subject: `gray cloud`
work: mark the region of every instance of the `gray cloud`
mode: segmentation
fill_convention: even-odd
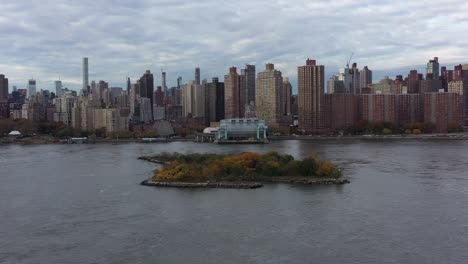
[[[266,62],[271,62],[295,83],[298,66],[303,64],[308,57],[317,59],[318,63],[326,65],[327,76],[344,66],[351,52],[355,53],[354,59],[360,67],[367,65],[376,72],[376,76],[406,74],[405,70],[414,67],[421,70],[424,63],[434,56],[439,56],[442,64],[462,63],[468,61],[467,42],[463,37],[468,29],[468,2],[460,0],[447,0],[443,2],[409,0],[405,1],[303,0],[235,1],[203,0],[199,1],[179,0],[97,0],[72,1],[68,0],[42,1],[25,0],[0,2],[0,29],[2,57],[0,61],[0,73],[6,74],[11,84],[23,88],[31,75],[37,79],[39,88],[52,89],[53,81],[60,77],[69,88],[79,89],[81,80],[81,57],[89,56],[91,79],[109,81],[112,86],[123,86],[126,75],[136,80],[147,68],[158,74],[162,66],[167,72],[169,85],[173,85],[179,74],[186,81],[193,78],[193,68],[199,64],[203,78],[222,77],[232,65],[241,67],[246,63],[254,63],[260,71]],[[161,82],[157,74],[156,83]]]

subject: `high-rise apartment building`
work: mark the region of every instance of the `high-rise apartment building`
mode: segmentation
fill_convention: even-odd
[[[372,83],[372,72],[369,68],[368,70],[368,66],[364,66],[360,73],[360,88],[369,88]]]
[[[9,84],[8,83],[8,78],[4,77],[6,76],[2,74],[0,74],[0,102],[4,102],[8,101],[9,90],[8,89]]]
[[[305,66],[298,67],[298,101],[299,123],[299,129],[303,130],[307,133],[317,133],[322,132],[324,128],[324,124],[321,101],[324,94],[324,81],[325,67],[322,65],[317,65],[315,60],[308,59]]]
[[[154,87],[154,83],[153,74],[149,71],[151,70],[147,70],[140,79],[139,81],[140,89],[140,94],[141,98],[146,98],[150,99],[150,106],[151,118],[152,120],[154,116],[153,111],[153,107],[152,107],[154,103],[153,99]]]
[[[363,95],[360,95],[359,109],[360,115],[360,119],[370,122],[388,122],[395,123],[397,114],[396,110],[395,99],[396,94],[367,94]]]
[[[265,71],[257,73],[256,90],[256,114],[259,119],[264,119],[268,126],[274,127],[278,127],[280,124],[283,111],[282,110],[282,99],[281,101],[283,80],[281,72],[274,68],[274,64],[268,63],[265,68]]]
[[[425,93],[424,96],[424,121],[427,123],[431,123],[435,125],[436,132],[443,133],[447,133],[451,126],[457,126],[462,125],[462,107],[463,103],[462,100],[462,96],[456,93]]]
[[[331,129],[335,131],[343,131],[353,126],[356,122],[358,118],[358,100],[359,96],[353,94],[347,93],[331,93],[324,96],[322,108],[324,112],[326,127]]]
[[[237,67],[231,67],[228,74],[224,76],[225,94],[225,118],[236,118],[243,117],[244,111],[244,106],[241,101],[241,90],[240,77],[237,72]]]
[[[358,68],[356,63],[354,63],[353,62],[352,67],[350,70],[351,80],[352,78],[351,85],[351,93],[355,94],[359,94],[361,93],[360,84],[360,72]]]
[[[420,80],[424,79],[423,78],[422,74],[418,74],[417,70],[411,70],[407,78],[407,81],[408,93],[420,93]]]

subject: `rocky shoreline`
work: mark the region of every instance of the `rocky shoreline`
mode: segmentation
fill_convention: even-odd
[[[257,176],[252,178],[252,180],[262,182],[285,183],[301,184],[318,185],[339,185],[348,184],[351,182],[346,178],[320,178],[288,177],[265,177]]]
[[[294,178],[280,178],[258,177],[254,177],[248,181],[236,182],[209,182],[201,183],[179,182],[160,182],[154,181],[150,178],[141,182],[141,185],[146,186],[161,187],[184,188],[216,188],[239,189],[255,189],[263,187],[263,184],[259,182],[282,183],[298,184],[309,185],[342,185],[351,183],[348,179],[342,178],[337,179],[331,178],[318,178],[314,179]],[[254,181],[259,181],[257,182],[252,182]]]
[[[239,182],[212,182],[200,183],[178,182],[156,182],[149,179],[141,182],[141,185],[148,186],[161,187],[184,188],[215,188],[238,189],[255,189],[263,187],[263,184],[259,183]]]
[[[166,162],[150,158],[151,157],[144,156],[140,156],[142,157],[138,157],[137,159],[142,160],[153,163],[164,165],[168,164],[170,163]]]

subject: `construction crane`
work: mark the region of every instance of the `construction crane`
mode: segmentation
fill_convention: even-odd
[[[349,65],[351,61],[354,54],[354,52],[352,52],[350,57],[348,61],[347,62],[346,67],[349,68]]]

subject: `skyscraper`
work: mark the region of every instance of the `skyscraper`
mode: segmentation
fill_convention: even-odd
[[[177,89],[180,90],[182,85],[182,78],[180,75],[177,79]]]
[[[252,65],[246,64],[245,73],[244,71],[245,76],[246,90],[246,104],[255,104],[256,97],[255,93],[256,85],[256,70],[255,65]]]
[[[257,117],[264,120],[270,126],[274,127],[278,127],[280,123],[282,115],[282,100],[281,100],[283,80],[282,75],[280,71],[274,69],[274,64],[268,63],[265,68],[265,71],[258,73],[256,83],[256,113]]]
[[[217,121],[218,122],[222,119],[224,119],[224,83],[219,81],[218,77],[213,77],[211,83],[207,83],[204,88],[205,90],[205,118],[207,123],[213,122]]]
[[[165,96],[167,96],[168,92],[167,86],[166,83],[166,72],[162,72],[162,77],[161,82],[162,86],[162,90]]]
[[[429,61],[427,64],[426,73],[426,79],[431,80],[438,80],[439,78],[439,66],[438,57],[434,57],[434,59]]]
[[[200,85],[196,85],[195,81],[191,81],[187,84],[182,86],[182,109],[184,117],[200,118],[204,118],[205,114],[205,96],[203,87]]]
[[[127,91],[127,95],[130,96],[131,86],[131,81],[129,77],[127,77],[127,87],[126,85]]]
[[[360,73],[356,63],[353,63],[351,68],[350,71],[352,82],[351,93],[355,94],[359,94],[361,93],[360,84]]]
[[[305,66],[298,67],[298,100],[299,128],[303,130],[307,133],[313,133],[320,132],[324,127],[323,116],[321,102],[324,91],[324,65],[316,65],[316,61],[308,59]]]
[[[370,86],[372,83],[372,72],[369,68],[368,70],[368,66],[364,66],[360,73],[360,87],[361,89],[370,87]]]
[[[58,97],[62,96],[63,92],[62,91],[62,83],[59,79],[58,81],[55,81],[55,93],[56,97]]]
[[[228,74],[224,76],[225,90],[225,118],[237,118],[242,117],[243,109],[244,111],[244,106],[241,106],[240,98],[240,77],[237,72],[237,67],[231,67]]]
[[[292,90],[292,86],[289,80],[289,78],[285,77],[283,78],[282,95],[281,94],[282,101],[281,99],[282,104],[281,109],[282,115],[287,115],[285,116],[291,115],[291,108]]]
[[[89,87],[88,89],[89,83],[89,78],[88,80],[89,75],[88,68],[88,58],[84,57],[82,63],[82,72],[83,82],[82,89],[88,92],[89,92]]]
[[[29,98],[34,95],[36,95],[36,80],[32,79],[31,79],[29,80],[28,81],[28,90],[27,97]]]
[[[140,92],[141,98],[146,98],[150,99],[151,111],[151,117],[154,118],[153,107],[154,102],[153,102],[154,84],[153,74],[148,70],[147,70],[140,79]]]
[[[8,78],[5,78],[5,75],[1,74],[0,75],[0,102],[6,102],[8,99],[8,93],[9,95],[8,88]]]
[[[196,85],[200,85],[201,84],[200,81],[200,69],[201,68],[197,67],[195,69],[195,83]]]

